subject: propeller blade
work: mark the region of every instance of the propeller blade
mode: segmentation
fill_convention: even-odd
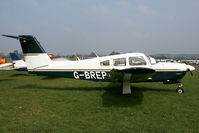
[[[193,78],[193,74],[191,70],[190,73]]]
[[[189,69],[187,69],[188,73],[189,71],[192,77],[193,77],[193,74],[191,70]]]

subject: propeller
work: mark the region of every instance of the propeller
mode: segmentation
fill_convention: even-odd
[[[196,70],[194,69],[196,68],[190,65],[186,65],[187,71],[188,72],[189,71],[192,77],[193,75],[192,71]]]
[[[192,77],[193,77],[193,74],[191,70],[189,69],[187,69],[188,73],[189,71]]]

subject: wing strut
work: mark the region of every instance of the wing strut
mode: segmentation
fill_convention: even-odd
[[[123,89],[122,93],[125,94],[131,94],[131,85],[130,87],[131,74],[127,73],[124,74],[123,83]]]

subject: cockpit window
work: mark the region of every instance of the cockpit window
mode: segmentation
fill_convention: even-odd
[[[151,57],[152,56],[147,56],[147,57],[149,61],[152,65],[157,63],[155,58]]]
[[[114,66],[126,66],[126,58],[116,58],[118,59],[114,59],[113,62]]]
[[[146,63],[145,59],[141,56],[137,56],[135,57],[129,57],[129,65],[146,65]]]
[[[103,66],[109,66],[110,65],[110,61],[108,60],[107,60],[100,62],[100,65]]]

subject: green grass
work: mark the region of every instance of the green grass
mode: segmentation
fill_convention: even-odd
[[[142,83],[132,84],[132,88],[133,94],[129,95],[121,95],[121,91],[120,84],[106,83],[101,83],[89,81],[77,80],[61,78],[54,78],[43,76],[32,75],[25,72],[9,71],[0,71],[0,132],[23,133],[21,132],[44,133],[54,132],[61,133],[65,132],[72,133],[104,133],[102,132],[125,133],[133,132],[136,133],[195,133],[199,132],[199,73],[194,72],[194,78],[187,74],[183,81],[185,93],[180,95],[175,92],[177,85],[164,85],[161,83]]]

